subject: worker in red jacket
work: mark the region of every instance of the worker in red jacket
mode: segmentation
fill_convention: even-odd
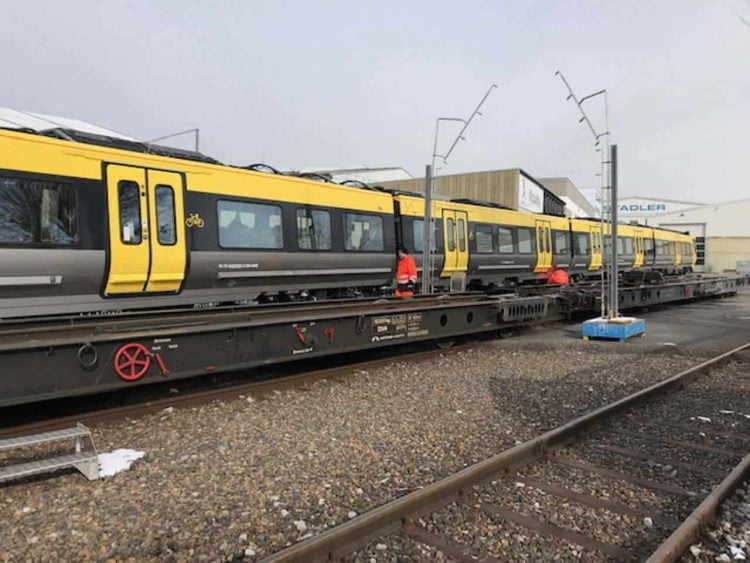
[[[404,246],[398,247],[398,264],[396,278],[397,288],[395,292],[395,296],[402,297],[413,297],[417,278],[417,270],[415,261]]]
[[[568,274],[565,269],[561,268],[556,268],[553,266],[549,272],[547,282],[548,284],[567,285],[570,283]]]

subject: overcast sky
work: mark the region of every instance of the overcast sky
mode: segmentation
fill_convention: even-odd
[[[201,127],[201,150],[227,163],[246,164],[261,161],[283,168],[365,164],[370,166],[399,165],[420,177],[431,155],[436,116],[467,116],[491,83],[499,84],[442,173],[521,167],[534,176],[569,176],[579,187],[598,186],[599,156],[555,72],[562,70],[579,96],[607,87],[610,103],[612,140],[620,146],[621,193],[702,201],[719,201],[750,196],[750,28],[736,14],[750,21],[749,0],[485,1],[217,1],[2,2],[0,106],[78,118],[145,139],[188,128]],[[595,99],[587,105],[596,127],[603,131],[603,105]],[[446,149],[456,131],[449,124],[440,136]],[[190,147],[189,138],[173,144]]]

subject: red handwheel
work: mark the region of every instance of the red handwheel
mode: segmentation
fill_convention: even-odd
[[[145,375],[151,364],[151,355],[146,347],[138,343],[129,343],[121,347],[116,353],[114,359],[114,370],[120,378],[126,381],[136,381]]]

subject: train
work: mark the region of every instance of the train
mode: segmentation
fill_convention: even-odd
[[[354,183],[342,184],[276,171],[267,166],[227,166],[203,154],[62,128],[40,131],[0,128],[0,321],[72,315],[93,315],[176,307],[209,308],[226,305],[247,306],[266,302],[385,295],[393,291],[397,248],[402,244],[415,255],[422,280],[421,256],[424,244],[424,200],[421,196]],[[552,267],[567,268],[574,279],[600,274],[604,244],[610,239],[606,222],[521,212],[482,202],[438,199],[432,205],[436,236],[431,269],[435,291],[450,291],[458,279],[461,289],[495,291],[531,283],[543,283]],[[695,245],[689,234],[639,225],[621,225],[616,240],[623,271],[652,269],[671,273],[690,272],[696,260]]]

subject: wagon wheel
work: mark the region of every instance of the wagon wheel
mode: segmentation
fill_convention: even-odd
[[[449,349],[453,347],[455,343],[455,339],[451,338],[444,338],[442,339],[438,339],[433,342],[438,349],[445,350]]]
[[[115,371],[120,378],[126,381],[136,381],[145,375],[151,364],[151,355],[144,345],[137,343],[131,343],[123,346],[116,353],[114,359],[114,367]]]

